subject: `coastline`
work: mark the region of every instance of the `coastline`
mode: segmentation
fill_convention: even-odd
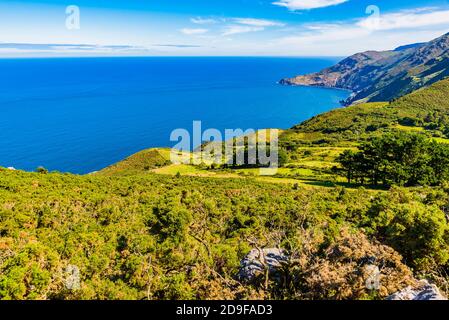
[[[287,79],[282,79],[277,82],[280,86],[295,87],[316,88],[318,88],[330,90],[336,90],[346,92],[350,94],[348,98],[345,100],[340,101],[340,104],[344,107],[350,106],[352,104],[348,104],[344,102],[351,100],[350,99],[357,94],[356,93],[356,92],[350,89],[339,87],[334,86],[322,85],[314,84],[316,85],[310,84],[299,84],[293,83]]]

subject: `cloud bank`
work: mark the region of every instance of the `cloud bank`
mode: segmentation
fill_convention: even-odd
[[[349,0],[281,0],[272,3],[275,5],[288,8],[288,9],[293,11],[300,10],[308,10],[327,7],[341,4],[346,2]]]
[[[449,10],[445,10],[433,8],[418,8],[413,10],[405,10],[383,14],[381,13],[364,18],[354,19],[349,21],[306,24],[299,27],[297,32],[291,35],[277,39],[274,43],[278,46],[289,48],[290,52],[302,55],[316,55],[319,51],[329,55],[348,55],[367,50],[389,50],[398,46],[420,42],[425,42],[449,32]]]

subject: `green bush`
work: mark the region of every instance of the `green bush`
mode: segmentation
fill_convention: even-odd
[[[398,189],[394,189],[390,194],[378,196],[373,202],[373,204],[368,212],[368,220],[367,225],[375,236],[394,248],[404,256],[409,265],[422,270],[430,269],[434,266],[445,266],[449,259],[449,226],[445,214],[435,205],[427,205],[416,199],[413,195]]]

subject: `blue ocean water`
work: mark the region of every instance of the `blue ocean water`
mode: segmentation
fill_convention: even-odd
[[[231,58],[227,57],[192,58],[69,58],[47,59],[0,59],[0,166],[28,170],[43,166],[51,170],[84,174],[101,169],[141,150],[152,147],[174,146],[169,137],[173,129],[184,128],[191,131],[193,120],[201,120],[203,128],[232,129],[288,128],[322,112],[338,107],[340,101],[348,97],[349,92],[320,88],[292,87],[278,85],[277,81],[282,78],[320,70],[335,63],[337,59],[271,58]]]

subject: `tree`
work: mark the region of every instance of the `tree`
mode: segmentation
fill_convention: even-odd
[[[37,173],[44,174],[48,174],[48,170],[45,168],[40,166],[40,168],[39,166],[36,170]]]
[[[344,174],[350,183],[354,180],[359,183],[363,184],[367,181],[374,185],[378,185],[381,183],[386,186],[397,185],[407,186],[426,185],[439,185],[449,177],[449,146],[437,143],[429,140],[424,135],[399,132],[394,134],[390,134],[375,138],[370,141],[363,143],[360,148],[360,152],[346,151],[336,160],[341,164]]]
[[[355,153],[351,150],[346,150],[338,157],[337,161],[341,164],[345,171],[347,180],[348,180],[348,184],[352,182],[355,175],[357,169],[355,159]]]

